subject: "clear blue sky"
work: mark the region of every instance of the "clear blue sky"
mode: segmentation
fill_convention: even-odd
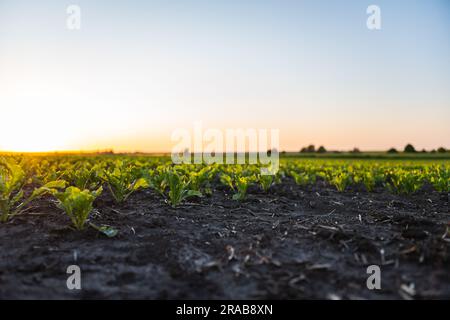
[[[281,149],[296,150],[309,143],[322,144],[329,148],[346,149],[356,146],[368,150],[401,147],[410,142],[421,148],[450,147],[450,0],[352,0],[266,1],[262,0],[156,1],[42,1],[0,0],[0,112],[3,124],[0,128],[0,149],[34,150],[112,148],[119,150],[165,151],[171,148],[170,135],[175,128],[192,128],[194,121],[202,121],[205,128],[280,128]],[[366,28],[366,9],[371,3],[381,7],[382,30],[372,32]],[[81,7],[81,31],[66,30],[66,7],[75,3]]]

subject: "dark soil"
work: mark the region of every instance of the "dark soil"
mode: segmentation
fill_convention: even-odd
[[[47,199],[34,204],[33,210],[0,226],[0,299],[65,299],[69,298],[96,299],[136,298],[155,299],[450,299],[450,236],[447,232],[450,220],[448,195],[434,192],[429,188],[410,196],[398,196],[379,190],[371,194],[356,189],[341,193],[320,183],[311,188],[302,188],[289,181],[274,187],[267,196],[256,188],[251,189],[247,200],[242,202],[232,201],[226,190],[219,188],[212,196],[173,209],[152,191],[145,191],[134,194],[124,206],[115,205],[107,192],[96,202],[97,211],[92,214],[91,221],[116,227],[120,233],[114,238],[108,238],[92,228],[82,232],[71,229],[68,218]],[[74,264],[81,266],[82,289],[72,291],[66,288],[67,267]],[[381,290],[369,290],[366,285],[368,266],[374,264],[381,267]]]

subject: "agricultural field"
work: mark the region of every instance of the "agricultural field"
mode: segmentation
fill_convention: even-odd
[[[69,298],[232,299],[399,299],[450,298],[450,216],[449,204],[450,182],[450,160],[421,157],[405,159],[398,157],[341,158],[284,156],[275,175],[262,175],[260,165],[174,165],[169,157],[118,155],[0,155],[0,298]],[[81,266],[83,291],[68,291],[66,268],[71,265]],[[370,264],[379,266],[382,274],[380,291],[367,288],[367,268]]]

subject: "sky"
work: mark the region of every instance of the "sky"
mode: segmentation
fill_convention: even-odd
[[[172,132],[183,127],[190,131],[199,120],[205,129],[279,129],[280,150],[295,151],[308,144],[323,145],[329,149],[384,150],[391,147],[401,148],[411,142],[419,149],[450,148],[450,2],[446,0],[296,0],[234,0],[94,1],[80,0],[62,1],[0,0],[0,151],[100,150],[162,152],[171,150],[175,143],[171,139]],[[381,30],[369,30],[366,25],[368,6],[375,4],[381,8]],[[67,29],[67,7],[74,4],[81,8],[81,30]]]

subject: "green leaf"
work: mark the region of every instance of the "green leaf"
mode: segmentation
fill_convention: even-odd
[[[239,201],[243,199],[243,196],[239,193],[237,193],[233,195],[232,198],[233,200],[237,200]]]
[[[42,187],[42,188],[55,189],[62,189],[66,187],[66,181],[62,180],[55,180],[57,181],[53,181],[49,182]]]
[[[203,195],[200,191],[192,190],[188,190],[186,196],[188,197],[192,197],[196,196],[198,197],[202,197]]]
[[[103,226],[99,228],[99,232],[100,232],[110,238],[114,237],[118,234],[118,230],[112,227],[108,226]]]
[[[89,225],[101,233],[105,235],[109,238],[115,237],[118,234],[118,230],[108,225],[106,225],[98,226],[92,223],[89,224]]]
[[[142,188],[147,188],[150,186],[144,178],[139,178],[134,184],[132,188],[133,191],[136,191]]]
[[[20,190],[13,198],[10,203],[10,205],[13,205],[19,202],[24,196],[24,191],[22,190]]]

